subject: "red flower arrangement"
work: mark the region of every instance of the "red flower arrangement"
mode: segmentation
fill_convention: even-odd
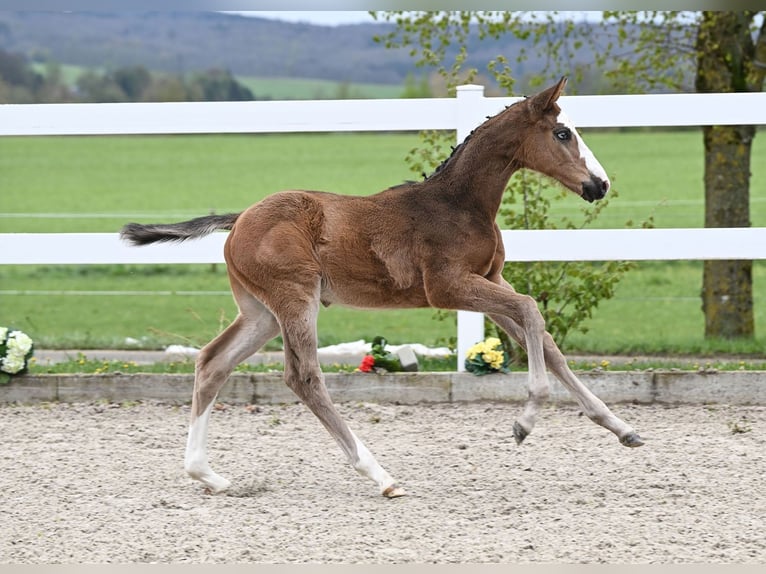
[[[366,373],[371,372],[374,366],[375,362],[375,358],[371,355],[365,355],[363,358],[361,363],[359,367],[359,370]]]
[[[384,337],[376,336],[371,345],[371,352],[363,357],[362,361],[357,370],[366,373],[373,372],[380,373],[402,371],[402,367],[400,359],[385,349],[387,341]]]

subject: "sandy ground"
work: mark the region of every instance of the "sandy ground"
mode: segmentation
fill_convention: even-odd
[[[98,404],[0,405],[0,563],[210,562],[229,563],[267,562],[374,563],[423,562],[671,563],[676,562],[766,563],[766,451],[766,407],[656,407],[619,405],[614,408],[648,440],[645,448],[627,449],[572,408],[551,406],[543,412],[535,431],[521,448],[516,446],[509,431],[520,405],[496,404],[456,404],[408,406],[362,404],[340,405],[345,417],[385,467],[409,489],[408,497],[388,501],[347,465],[335,443],[306,409],[299,405],[251,408],[230,406],[213,413],[210,450],[212,467],[235,483],[228,494],[211,496],[185,476],[182,466],[188,408],[156,404],[122,405]]]

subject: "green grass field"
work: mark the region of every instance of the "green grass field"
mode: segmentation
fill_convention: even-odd
[[[126,221],[174,221],[207,213],[241,209],[278,189],[297,188],[368,194],[413,177],[403,162],[405,154],[419,143],[416,134],[321,134],[313,135],[271,135],[0,138],[1,232],[116,232]],[[0,267],[0,322],[28,331],[41,347],[125,347],[129,337],[142,347],[159,347],[172,343],[203,344],[233,318],[235,312],[222,266],[10,266]],[[695,352],[714,351],[761,352],[759,340],[731,348],[724,342],[704,342],[703,317],[700,309],[701,263],[694,262],[643,263],[622,282],[613,300],[603,302],[587,325],[589,333],[569,335],[568,350],[599,352]],[[583,134],[609,173],[619,194],[599,220],[598,227],[623,227],[627,221],[639,222],[652,215],[657,227],[700,227],[704,217],[701,135],[695,131],[661,132],[589,132]],[[453,316],[437,321],[432,310],[371,312],[332,308],[321,311],[319,331],[321,345],[385,335],[392,343],[413,342],[441,344],[455,333]],[[766,226],[766,145],[763,132],[755,141],[751,195],[751,218],[754,226]],[[755,263],[756,330],[759,334],[766,323],[764,267]],[[578,219],[583,202],[571,194],[555,201],[554,212]]]
[[[319,79],[291,78],[269,78],[241,76],[236,79],[249,88],[258,99],[291,100],[337,99],[394,98],[400,98],[405,89],[402,85],[346,83]]]
[[[288,100],[341,99],[353,98],[357,99],[372,98],[399,98],[404,90],[404,85],[382,84],[352,83],[340,82],[315,78],[283,78],[248,76],[237,76],[236,79],[251,90],[257,99]],[[88,68],[81,66],[61,64],[59,70],[63,84],[72,88],[76,86],[77,79],[86,72],[103,73],[103,68]],[[46,63],[33,63],[33,69],[39,73],[45,74],[47,70]],[[160,75],[163,73],[154,71],[151,73]]]
[[[69,266],[24,268],[18,267],[9,268],[2,280],[3,285],[22,290],[52,289],[70,294],[0,295],[2,325],[8,323],[21,328],[46,348],[159,348],[168,344],[200,346],[210,340],[235,317],[236,313],[223,266],[180,265],[166,266],[115,266],[81,267]],[[378,313],[355,311],[339,307],[331,307],[320,312],[320,332],[323,345],[362,339],[370,340],[382,332],[393,342],[435,342],[439,336],[448,337],[454,333],[454,324],[433,320],[433,310],[397,311]],[[279,340],[269,348],[280,349]],[[125,344],[128,338],[136,340],[134,344]],[[75,294],[84,290],[89,294]]]
[[[242,135],[0,138],[0,171],[3,175],[3,230],[21,232],[71,232],[116,231],[128,219],[193,217],[210,212],[238,211],[280,189],[314,189],[346,193],[369,194],[412,177],[401,159],[417,142],[416,135],[320,134],[314,135]]]

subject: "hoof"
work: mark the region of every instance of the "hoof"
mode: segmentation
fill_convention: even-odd
[[[634,432],[626,435],[620,438],[620,441],[624,446],[633,448],[642,446],[644,443],[640,436]]]
[[[385,489],[382,493],[383,496],[387,498],[396,498],[404,496],[407,494],[404,488],[396,484],[393,484]]]
[[[229,489],[231,485],[230,481],[212,473],[203,477],[193,477],[197,480],[201,481],[205,485],[204,492],[207,494],[213,495],[222,493]]]
[[[513,434],[517,445],[521,445],[521,444],[529,434],[518,422],[514,422],[513,429]]]
[[[214,487],[206,484],[203,490],[204,494],[209,495],[215,495],[223,493],[227,491],[230,487],[230,483],[228,483],[224,486],[220,485]]]

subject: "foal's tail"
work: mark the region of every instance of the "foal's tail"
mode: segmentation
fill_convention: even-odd
[[[220,215],[210,215],[196,218],[188,221],[171,224],[146,224],[130,223],[125,225],[120,232],[120,238],[132,244],[137,246],[160,242],[179,242],[189,239],[198,238],[210,234],[217,230],[231,230],[240,213],[231,213]]]

